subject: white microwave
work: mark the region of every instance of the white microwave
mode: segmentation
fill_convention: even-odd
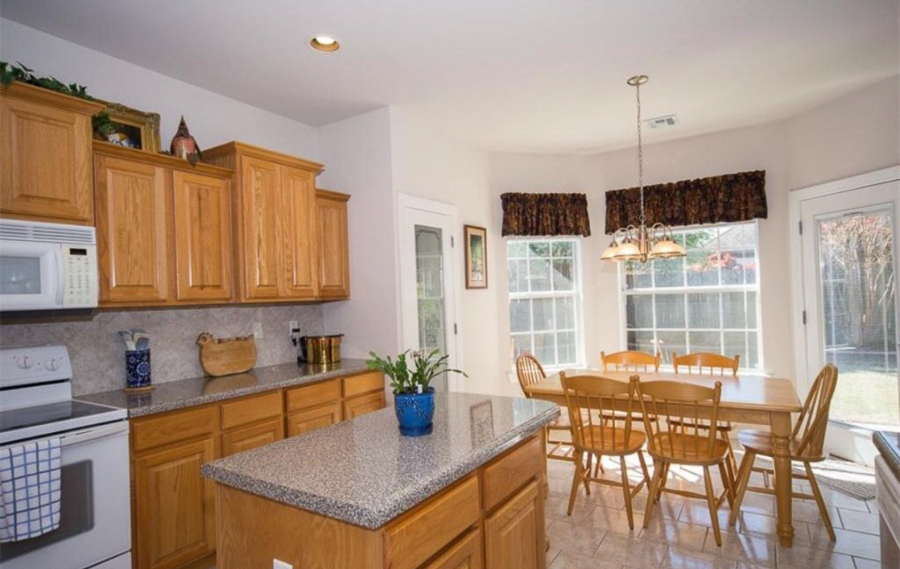
[[[93,227],[4,219],[0,219],[0,311],[47,310],[93,308],[97,306],[99,282],[96,246],[96,232]]]

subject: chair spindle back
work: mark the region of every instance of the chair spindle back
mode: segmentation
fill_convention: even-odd
[[[575,447],[580,450],[601,449],[610,449],[630,440],[632,429],[632,415],[636,398],[638,378],[633,375],[628,383],[594,375],[580,375],[567,376],[564,372],[560,372],[560,378],[566,400]],[[616,413],[616,401],[627,397],[626,413]]]
[[[718,354],[700,352],[679,356],[673,353],[672,358],[672,362],[676,373],[680,373],[679,368],[687,367],[687,374],[693,373],[725,376],[729,374],[733,377],[737,377],[740,356],[736,355],[732,358]]]
[[[526,387],[545,379],[546,375],[543,368],[538,360],[530,354],[522,354],[517,358],[516,363],[517,378],[527,398],[531,397]]]
[[[803,409],[794,426],[792,438],[798,441],[797,454],[806,457],[818,457],[822,456],[830,406],[836,387],[838,375],[838,369],[832,364],[828,363],[819,372],[810,390],[804,403]]]
[[[661,355],[658,353],[654,355],[638,351],[622,351],[610,354],[601,351],[601,362],[603,371],[617,371],[658,372],[661,361]]]
[[[717,419],[721,394],[721,382],[716,382],[713,388],[671,381],[638,382],[638,395],[651,454],[680,457],[690,455],[699,459],[713,459],[717,436],[716,429],[702,429],[702,420],[709,420],[709,424],[715,424]],[[671,420],[681,426],[677,429],[667,428]]]

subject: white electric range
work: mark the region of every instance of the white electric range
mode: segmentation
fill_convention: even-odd
[[[72,369],[67,347],[59,345],[38,347],[0,349],[0,447],[9,447],[26,442],[58,437],[62,446],[60,527],[39,537],[16,542],[3,543],[0,547],[0,569],[20,569],[42,567],[58,569],[131,569],[131,552],[128,437],[127,411],[123,409],[72,400]]]

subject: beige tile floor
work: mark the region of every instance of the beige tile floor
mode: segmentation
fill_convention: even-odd
[[[670,569],[728,569],[793,568],[872,569],[880,567],[879,523],[875,502],[859,500],[826,488],[822,488],[837,536],[837,542],[829,541],[814,501],[794,500],[795,545],[791,548],[780,547],[777,541],[774,498],[766,495],[747,493],[738,522],[734,527],[726,525],[730,511],[725,503],[718,516],[723,535],[723,546],[716,546],[712,533],[710,516],[705,501],[666,495],[654,509],[648,529],[643,529],[646,490],[642,490],[634,500],[635,530],[629,531],[621,489],[593,484],[590,497],[580,487],[572,517],[565,515],[574,467],[572,463],[551,460],[548,466],[549,495],[546,505],[546,518],[550,549],[548,556],[548,569]],[[703,492],[702,479],[697,469],[672,467],[667,485]],[[607,477],[618,480],[620,476],[619,463],[611,459],[603,459]],[[641,479],[637,462],[628,462],[630,477],[636,482]],[[806,482],[795,482],[797,490],[810,491]]]

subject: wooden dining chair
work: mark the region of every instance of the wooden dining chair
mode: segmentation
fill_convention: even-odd
[[[560,433],[570,433],[570,427],[568,413],[563,410],[560,417],[548,425],[547,448],[547,457],[551,459],[572,462],[574,449],[570,438],[560,437]],[[526,397],[532,398],[526,387],[534,384],[546,378],[545,372],[539,361],[532,354],[522,354],[517,358],[516,363],[517,378]]]
[[[737,373],[739,366],[740,356],[736,354],[733,358],[713,353],[699,352],[680,356],[673,354],[672,359],[675,374],[685,372],[689,374],[694,373],[698,375],[712,375],[737,377]],[[717,426],[717,431],[727,443],[729,452],[726,467],[732,483],[731,487],[736,488],[737,465],[736,458],[730,436],[734,426],[729,422],[720,422]],[[709,429],[709,422],[703,421],[700,425],[700,429]]]
[[[837,385],[838,369],[831,363],[825,365],[819,373],[810,390],[793,430],[789,446],[790,460],[803,463],[806,474],[792,473],[792,478],[808,480],[813,494],[792,492],[792,498],[815,499],[825,527],[831,540],[835,542],[836,538],[827,508],[824,502],[810,463],[823,461],[826,457],[823,449],[830,406]],[[745,451],[738,474],[738,480],[735,501],[729,521],[734,526],[744,495],[747,490],[769,494],[775,494],[774,490],[767,488],[749,487],[749,479],[753,471],[763,472],[767,475],[774,475],[773,469],[753,467],[756,456],[774,457],[774,445],[771,432],[763,430],[755,429],[738,432],[738,439]]]
[[[637,389],[641,404],[645,430],[648,436],[648,451],[654,461],[655,467],[651,481],[644,519],[644,528],[648,527],[653,506],[663,491],[687,497],[707,499],[716,544],[721,546],[722,542],[717,513],[722,502],[731,495],[731,483],[726,470],[728,446],[713,430],[700,428],[701,421],[707,420],[714,424],[717,419],[721,395],[721,382],[716,382],[713,388],[671,381],[638,382]],[[672,464],[679,465],[701,466],[703,470],[706,493],[702,494],[679,489],[665,487],[669,469]],[[725,488],[721,495],[716,496],[710,468],[717,465]],[[670,427],[676,420],[682,427],[676,430]]]
[[[638,351],[624,351],[616,352],[608,355],[601,350],[601,363],[603,371],[617,371],[658,372],[661,361],[661,355],[658,353],[654,355]]]
[[[632,427],[632,412],[637,406],[636,398],[637,376],[633,376],[628,383],[594,375],[568,376],[561,371],[560,378],[566,401],[575,451],[575,468],[569,500],[567,514],[571,517],[578,488],[582,483],[589,495],[591,482],[622,488],[625,500],[625,506],[630,530],[634,529],[632,499],[649,481],[648,472],[641,449],[646,441],[644,433]],[[595,459],[599,463],[602,456],[618,457],[621,465],[621,482],[598,477],[596,473],[591,476],[590,459]],[[638,456],[643,474],[642,480],[632,488],[629,480],[626,457],[634,454]],[[626,413],[619,415],[612,415],[617,403],[625,403]],[[602,419],[607,416],[613,417],[609,419]]]

